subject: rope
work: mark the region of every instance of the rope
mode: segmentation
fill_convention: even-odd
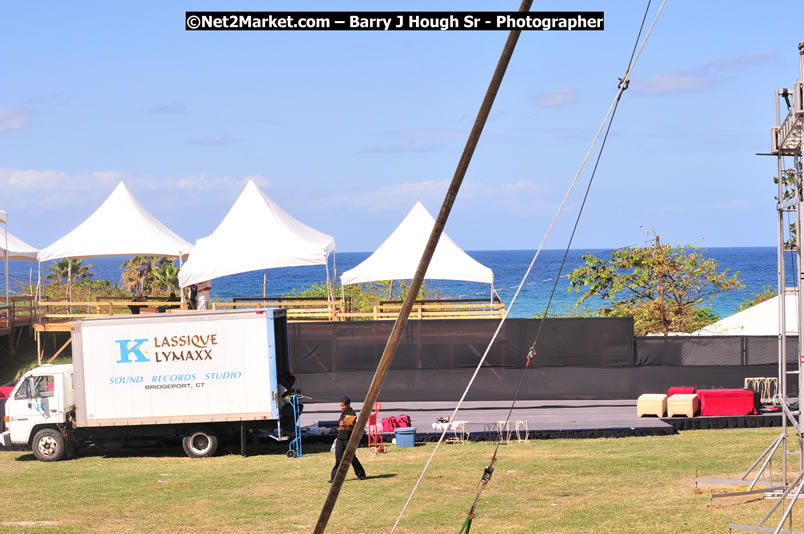
[[[577,171],[548,228],[509,305],[506,309],[466,388],[456,406],[449,420],[453,421],[488,355],[497,337],[532,269],[567,202],[602,132],[627,86],[631,71],[638,60],[667,0],[663,0],[651,26],[646,35],[641,46],[631,62],[624,76],[619,79],[618,91]],[[446,435],[448,426],[446,424],[432,452],[390,532],[392,534],[395,530],[415,494]],[[479,490],[472,508],[473,510],[485,485],[484,483]],[[529,357],[527,367],[533,357]],[[493,456],[496,458],[496,448]]]

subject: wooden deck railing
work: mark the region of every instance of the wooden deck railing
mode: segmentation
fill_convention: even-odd
[[[316,298],[294,297],[261,298],[257,297],[234,297],[231,302],[211,302],[212,310],[272,308],[286,309],[289,321],[395,320],[401,309],[402,301],[382,301],[370,311],[347,312],[343,299],[329,300]],[[73,320],[88,317],[128,314],[136,307],[142,314],[181,308],[179,302],[163,300],[150,300],[142,302],[113,298],[89,302],[40,301],[38,314],[34,326],[36,331],[68,331]],[[410,318],[423,320],[436,319],[501,318],[506,307],[499,299],[493,302],[483,299],[449,299],[445,300],[423,300],[415,302]]]
[[[69,324],[74,320],[90,317],[131,314],[134,308],[141,313],[156,313],[160,311],[168,311],[174,309],[181,309],[182,305],[180,302],[164,300],[133,301],[127,297],[125,301],[115,298],[93,301],[47,301],[43,300],[38,302],[39,312],[34,328],[38,331],[69,331]]]
[[[16,327],[29,325],[33,323],[35,319],[35,309],[33,303],[33,298],[29,296],[10,296],[7,302],[5,297],[0,297],[0,335],[4,335],[9,333]]]
[[[505,304],[498,300],[493,301],[477,299],[446,299],[442,300],[420,300],[415,302],[411,311],[410,319],[428,320],[433,319],[498,318],[502,317],[505,311]],[[391,320],[397,318],[401,310],[402,301],[384,301],[373,307],[372,312],[352,312],[342,314],[345,318],[363,320]]]
[[[286,309],[289,322],[302,321],[339,321],[345,307],[342,300],[336,300],[330,301],[325,299],[302,297],[261,298],[257,297],[233,297],[232,302],[212,302],[213,309],[238,309],[261,308],[273,308]]]

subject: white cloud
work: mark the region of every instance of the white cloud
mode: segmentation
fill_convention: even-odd
[[[271,179],[261,174],[250,175],[240,178],[229,176],[213,176],[206,173],[202,173],[195,176],[181,177],[169,179],[164,179],[159,182],[159,187],[164,188],[165,183],[174,183],[176,188],[187,191],[209,191],[217,189],[230,189],[237,185],[236,189],[242,189],[249,180],[253,180],[259,187],[264,188],[270,187],[273,184]]]
[[[245,185],[249,180],[253,180],[260,188],[269,188],[273,183],[271,179],[261,174],[257,174],[255,175],[251,175],[244,178],[241,183]]]
[[[195,176],[178,178],[175,184],[177,188],[185,190],[210,190],[219,188],[223,186],[228,186],[236,182],[235,178],[228,176],[211,176],[205,173]]]
[[[674,72],[657,74],[646,80],[635,78],[632,86],[635,92],[651,94],[660,94],[705,91],[710,90],[725,79],[722,71],[743,70],[776,62],[778,61],[778,54],[774,51],[734,57],[727,57],[719,58],[686,72]]]
[[[395,185],[390,188],[390,192],[394,194],[427,193],[431,193],[437,191],[446,192],[449,182],[445,181],[423,181],[425,182],[406,183]]]
[[[533,99],[535,104],[541,107],[547,107],[551,108],[562,107],[577,101],[577,92],[571,88],[563,88],[553,91],[545,92],[537,94]]]
[[[753,66],[770,64],[780,61],[776,51],[770,51],[768,52],[729,58],[730,57],[716,59],[707,66],[714,68],[721,69],[728,69],[735,70],[753,67]]]
[[[105,183],[110,183],[114,184],[118,183],[126,178],[127,174],[120,171],[114,170],[107,171],[97,171],[92,173],[92,176]]]
[[[19,109],[8,108],[0,105],[0,132],[18,131],[24,129],[27,123],[28,119],[27,113]]]
[[[657,74],[646,80],[634,79],[632,87],[635,92],[653,94],[660,94],[710,90],[714,85],[714,81],[711,75],[705,72],[697,73],[675,73]]]
[[[0,168],[0,181],[4,186],[4,188],[22,190],[44,187],[53,187],[59,185],[67,176],[65,172],[50,170],[38,170],[34,169],[22,170]]]

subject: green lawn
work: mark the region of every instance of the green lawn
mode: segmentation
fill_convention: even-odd
[[[255,531],[276,533],[311,532],[329,488],[327,481],[334,457],[324,445],[307,445],[303,459],[288,459],[282,447],[264,448],[246,459],[231,453],[208,459],[190,459],[175,451],[101,455],[97,453],[54,464],[41,463],[25,452],[0,452],[0,530],[11,532],[194,532]],[[742,497],[715,500],[711,509],[708,497],[694,493],[696,475],[714,478],[737,478],[778,434],[778,429],[745,429],[741,430],[689,431],[674,436],[613,439],[532,441],[501,446],[494,476],[481,498],[471,533],[684,532],[727,532],[729,522],[755,524],[771,506],[771,501]],[[349,473],[327,531],[332,533],[389,532],[433,448],[433,443],[401,450],[392,445],[387,454],[370,459],[364,447],[358,451],[370,478],[362,482]],[[494,447],[491,443],[443,444],[398,529],[399,533],[458,532],[475,494],[476,487]]]

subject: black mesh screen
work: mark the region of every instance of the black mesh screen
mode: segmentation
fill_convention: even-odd
[[[389,320],[336,323],[297,323],[289,325],[292,369],[294,373],[307,373],[349,371],[375,371],[393,325]],[[534,365],[543,366],[628,367],[634,366],[633,322],[629,319],[547,319],[539,337]],[[409,322],[400,340],[391,370],[403,370],[476,368],[498,324],[497,320],[442,320]],[[525,363],[527,354],[539,330],[540,319],[509,319],[504,324],[485,362],[488,367],[521,369]]]
[[[777,337],[713,336],[654,336],[634,338],[632,320],[609,318],[546,319],[535,354],[521,391],[521,399],[633,399],[643,393],[662,392],[673,386],[694,386],[698,388],[742,388],[746,377],[775,377],[777,373]],[[498,320],[409,321],[380,395],[382,401],[452,401],[460,397],[498,324]],[[357,398],[364,398],[393,325],[390,320],[334,323],[297,323],[289,325],[291,369],[297,378],[297,386],[317,402],[334,402],[344,394]],[[510,319],[505,322],[469,395],[468,400],[509,400],[519,381],[527,353],[539,329],[539,319]],[[787,338],[787,360],[792,370],[797,362],[797,338]],[[787,391],[797,390],[797,377],[790,374]]]

